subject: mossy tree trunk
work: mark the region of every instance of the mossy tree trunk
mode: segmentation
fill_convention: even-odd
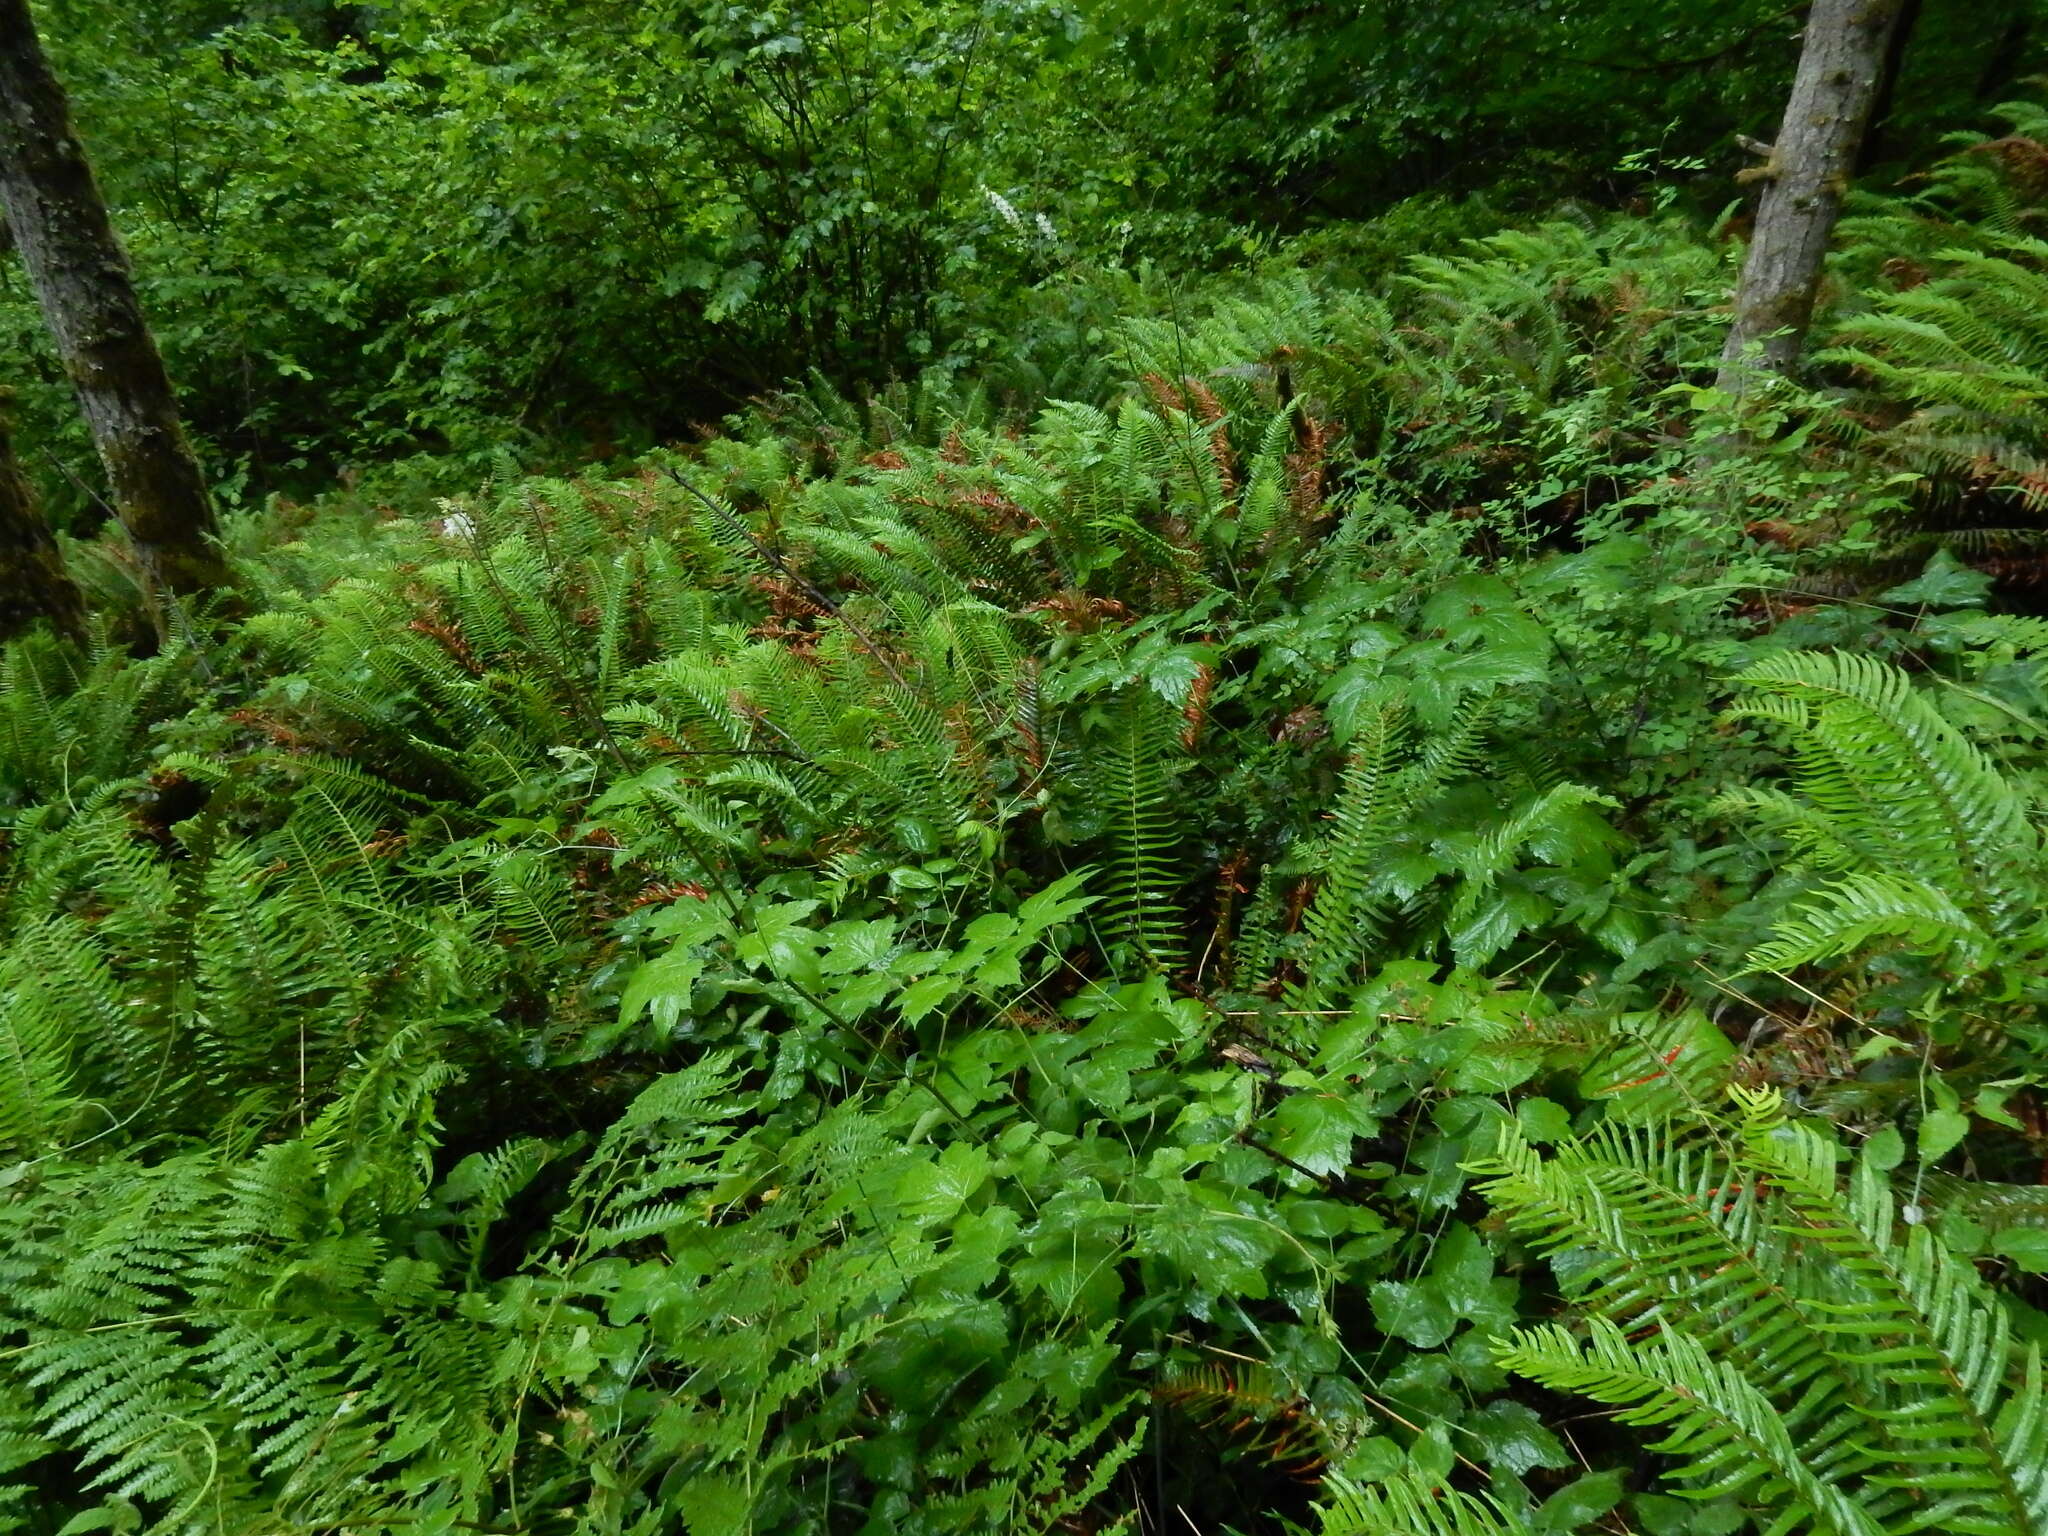
[[[41,619],[48,619],[61,631],[74,636],[82,633],[83,605],[31,489],[13,458],[7,393],[0,390],[0,640],[10,639]]]
[[[1765,184],[1737,293],[1734,315],[1717,382],[1721,388],[1739,394],[1759,371],[1785,373],[1798,362],[1813,312],[1829,244],[1883,72],[1888,41],[1898,19],[1902,0],[1814,0],[1807,20],[1797,72],[1780,132],[1761,171],[1748,173]]]
[[[82,148],[72,129],[67,102],[42,50],[26,0],[0,0],[0,201],[40,308],[73,385],[106,473],[114,506],[130,536],[145,577],[156,588],[187,595],[225,587],[229,579],[204,478],[182,430],[169,380],[137,299],[127,261]]]

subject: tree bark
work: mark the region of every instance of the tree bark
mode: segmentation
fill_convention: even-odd
[[[225,587],[229,578],[206,485],[181,427],[171,385],[135,294],[129,268],[84,152],[71,127],[68,105],[42,51],[26,0],[0,0],[0,203],[106,472],[115,509],[127,529],[145,578],[156,588],[187,595]]]
[[[1893,111],[1906,54],[1923,9],[1922,0],[1902,0],[1887,40],[1866,128],[1856,156],[1855,174],[1862,177],[1888,153]]]
[[[1901,0],[1814,0],[1807,22],[1796,76],[1779,136],[1763,169],[1747,175],[1764,180],[1764,190],[1736,297],[1734,316],[1717,380],[1719,388],[1739,395],[1759,372],[1786,373],[1796,364],[1811,320],[1829,242],[1869,116]]]
[[[28,484],[13,458],[7,409],[11,398],[0,390],[0,640],[11,639],[42,619],[49,619],[61,632],[75,636],[82,634],[83,604]]]

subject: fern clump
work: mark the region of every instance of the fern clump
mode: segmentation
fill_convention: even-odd
[[[2032,1031],[2041,934],[2040,812],[2026,780],[2016,781],[1938,709],[1935,696],[1898,669],[1864,656],[1788,651],[1743,673],[1744,697],[1732,717],[1762,723],[1788,738],[1795,762],[1790,789],[1749,785],[1722,796],[1722,808],[1752,816],[1785,839],[1808,883],[1747,962],[1752,971],[1785,974],[1804,967],[1882,956],[1908,956],[1922,968],[1902,993],[1923,1009],[1968,1010],[1976,1019]]]
[[[2023,1342],[2000,1299],[1932,1234],[1919,1207],[1900,1207],[1874,1151],[1856,1161],[1843,1188],[1838,1147],[1823,1131],[1791,1118],[1774,1092],[1738,1095],[1736,1123],[1607,1124],[1544,1155],[1510,1129],[1479,1168],[1485,1193],[1519,1235],[1570,1269],[1573,1304],[1588,1316],[1582,1334],[1556,1323],[1518,1330],[1500,1344],[1501,1364],[1550,1388],[1591,1396],[1659,1435],[1650,1448],[1672,1458],[1665,1473],[1694,1498],[1734,1498],[1765,1512],[1770,1529],[1868,1533],[1955,1525],[2022,1534],[2048,1523],[2048,1407],[2037,1343]]]

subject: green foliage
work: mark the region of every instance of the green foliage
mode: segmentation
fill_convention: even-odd
[[[736,7],[718,0],[391,3],[45,0],[36,12],[136,264],[148,309],[223,490],[253,504],[275,489],[304,497],[340,471],[447,489],[473,480],[500,445],[536,460],[615,455],[684,433],[742,400],[816,372],[866,393],[932,369],[1001,395],[1103,400],[1133,289],[1167,313],[1183,308],[1184,280],[1301,235],[1310,265],[1377,283],[1417,253],[1459,264],[1457,240],[1560,205],[1712,213],[1726,200],[1731,135],[1769,131],[1791,70],[1782,14],[1772,5],[1615,7],[1605,0],[1503,18],[1456,5],[1419,16],[1385,3],[1313,13],[1274,4],[1050,5],[999,0]],[[1885,126],[1890,151],[1911,155],[2026,72],[2028,0],[1994,0],[1988,11],[1926,11]],[[22,280],[0,265],[0,324],[30,425],[27,461],[75,521],[94,521],[89,454]],[[1496,264],[1530,323],[1480,345],[1541,387],[1577,367],[1542,314],[1553,276],[1506,246]],[[1679,304],[1620,261],[1613,305],[1640,341],[1719,301],[1698,293]],[[1397,351],[1468,348],[1473,327],[1452,305],[1440,323],[1387,338]],[[1576,355],[1606,374],[1579,410],[1600,431],[1630,348]],[[1687,261],[1712,271],[1723,257],[1689,240]]]
[[[1511,1228],[1568,1270],[1575,1303],[1589,1317],[1582,1337],[1557,1323],[1515,1331],[1499,1351],[1503,1365],[1548,1387],[1590,1396],[1663,1436],[1649,1447],[1674,1460],[1664,1473],[1695,1499],[1739,1498],[1762,1511],[1770,1529],[1868,1533],[1925,1529],[1930,1521],[2014,1533],[2038,1531],[2048,1519],[2048,1489],[2040,1475],[2048,1418],[2037,1343],[2021,1343],[2008,1312],[1968,1264],[1946,1252],[1915,1207],[1900,1212],[1873,1147],[1840,1187],[1837,1145],[1818,1128],[1789,1119],[1775,1093],[1740,1095],[1738,1122],[1725,1130],[1697,1119],[1648,1127],[1606,1126],[1542,1154],[1512,1128],[1478,1171]]]
[[[2012,608],[2017,585],[1946,550],[1903,580],[1883,562],[1937,490],[1891,435],[1956,353],[1770,395],[1735,443],[1709,390],[1730,260],[1676,215],[1562,214],[1525,231],[1439,204],[1309,242],[1225,283],[1092,273],[991,176],[1073,125],[1047,88],[1273,18],[1179,13],[1131,27],[1014,9],[657,13],[627,65],[604,6],[551,12],[441,6],[253,19],[167,11],[169,79],[248,50],[205,89],[390,135],[386,163],[283,167],[359,276],[335,291],[336,418],[456,435],[515,400],[605,402],[713,353],[759,382],[820,365],[697,444],[562,478],[448,465],[232,520],[247,608],[130,655],[118,600],[89,644],[30,635],[0,663],[0,1531],[57,1532],[951,1533],[1211,1529],[1718,1536],[2041,1527],[2040,876],[2047,625]],[[1016,303],[1012,331],[976,332],[975,291],[1072,265]],[[1389,40],[1390,93],[1417,89],[1446,20]],[[440,209],[389,242],[357,179]],[[1213,214],[1158,195],[1143,239],[1195,239]],[[1306,17],[1274,77],[1331,84]],[[1939,195],[1974,210],[2011,176],[1949,167]],[[863,393],[843,380],[946,347],[953,362]],[[1074,196],[1114,211],[1122,145],[1101,128],[1103,167]],[[1002,226],[1019,247],[975,278],[959,244]],[[1333,116],[1269,163],[1324,164]],[[1078,101],[1127,131],[1146,94]],[[104,598],[119,578],[110,546],[78,547]],[[116,38],[96,89],[112,93],[136,57]],[[918,124],[988,126],[944,151]]]
[[[1982,556],[2015,556],[2038,546],[2048,421],[2042,413],[2044,354],[2039,315],[2042,290],[2043,134],[2048,122],[2037,103],[2011,103],[1999,109],[2009,131],[1991,140],[1956,134],[1957,152],[1934,167],[1912,199],[1867,200],[1864,212],[1845,221],[1845,263],[1869,288],[1843,318],[1822,358],[1848,372],[1860,395],[1850,429],[1914,474],[1923,475],[1921,528],[1950,548]]]
[[[2048,246],[2033,236],[2014,236],[1992,251],[1939,251],[1945,270],[1936,278],[1880,295],[1878,307],[1845,323],[1826,359],[1855,369],[1884,395],[1911,405],[1912,415],[1885,430],[1886,441],[1911,467],[1949,479],[1952,495],[1965,490],[2006,500],[2016,517],[2037,512],[2048,487],[2042,456],[2044,377],[2048,377],[2048,339],[2041,334],[2041,306],[2048,284],[2039,268]],[[2014,528],[1971,527],[1963,546],[1992,550],[2035,541],[2039,532],[2023,520]]]
[[[1512,1292],[1464,1227],[1447,1254],[1433,1235],[1515,1061],[1460,1064],[1454,1037],[1507,1050],[1516,1011],[1553,1005],[1463,976],[1437,992],[1438,961],[1587,942],[1577,903],[1614,871],[1596,795],[1511,750],[1554,665],[1526,600],[1415,530],[1385,576],[1362,567],[1381,509],[1325,505],[1327,441],[1266,377],[1219,411],[1195,388],[1049,412],[1021,438],[972,424],[793,476],[790,445],[757,427],[630,481],[514,483],[377,525],[335,515],[247,557],[258,613],[143,663],[31,639],[10,653],[7,1111],[17,1258],[22,1500],[73,1517],[175,1531],[202,1516],[307,1529],[419,1517],[497,1527],[565,1508],[563,1529],[608,1531],[679,1518],[712,1528],[823,1529],[854,1511],[904,1530],[1009,1530],[1150,1507],[1135,1453],[1224,1441],[1235,1484],[1190,1461],[1180,1491],[1255,1520],[1328,1461],[1367,1467],[1417,1413],[1503,1445],[1504,1466],[1544,1470],[1558,1454],[1506,1404],[1447,1401],[1437,1373]],[[1415,1365],[1381,1418],[1329,1331],[1344,1292],[1368,1301]],[[1440,1112],[1419,1167],[1367,1201],[1348,1182],[1389,1126]],[[1253,1434],[1186,1384],[1250,1352],[1271,1430]],[[155,1353],[130,1417],[89,1418],[130,1332]],[[1275,1005],[1275,993],[1341,1013],[1364,986],[1363,1030],[1325,1040]],[[1377,948],[1340,919],[1346,904],[1387,914]],[[1360,778],[1378,750],[1394,797],[1374,811]],[[1270,1088],[1265,1050],[1316,1062]],[[58,1241],[80,1199],[101,1224]]]
[[[1944,1001],[1989,1022],[1977,997],[1998,998],[2009,1028],[2031,1023],[2041,900],[2036,804],[2028,787],[2011,779],[1894,666],[1853,654],[1789,652],[1762,661],[1741,675],[1748,695],[1733,713],[1787,733],[1797,762],[1793,791],[1755,786],[1730,791],[1722,806],[1754,817],[1782,837],[1799,858],[1792,877],[1824,880],[1800,894],[1748,962],[1751,970],[1785,972],[1820,962],[1845,962],[1872,955],[1911,955],[1928,966],[1918,983],[1915,1006],[1931,1013]]]
[[[1357,1488],[1339,1487],[1321,1514],[1321,1536],[1361,1536],[1388,1531],[1414,1532],[1419,1536],[1481,1536],[1513,1528],[1502,1519],[1500,1512],[1481,1500],[1454,1489],[1442,1490],[1406,1481],[1390,1481],[1375,1487]]]

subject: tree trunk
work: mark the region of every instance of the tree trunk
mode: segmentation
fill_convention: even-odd
[[[1905,57],[1923,10],[1922,0],[1902,0],[1887,41],[1866,129],[1856,157],[1855,174],[1862,177],[1889,152],[1890,126]]]
[[[168,377],[137,300],[127,262],[81,146],[72,131],[67,103],[41,49],[26,0],[0,0],[0,204],[106,470],[115,508],[128,531],[144,575],[153,587],[186,594],[216,590],[229,582],[206,485],[181,428]]]
[[[2022,63],[2027,58],[2027,43],[2032,27],[2032,17],[2023,10],[2010,19],[1994,41],[1986,62],[1976,81],[1973,98],[1980,103],[1990,103],[2005,92],[2017,76]]]
[[[47,617],[61,632],[75,636],[82,633],[83,605],[30,488],[13,459],[7,409],[10,397],[0,390],[0,640],[11,638]]]
[[[1880,77],[1888,39],[1900,9],[1900,0],[1813,0],[1795,79],[1780,133],[1763,170],[1748,174],[1765,184],[1740,283],[1717,386],[1738,395],[1759,370],[1784,374],[1796,364],[1813,311],[1827,249]]]

